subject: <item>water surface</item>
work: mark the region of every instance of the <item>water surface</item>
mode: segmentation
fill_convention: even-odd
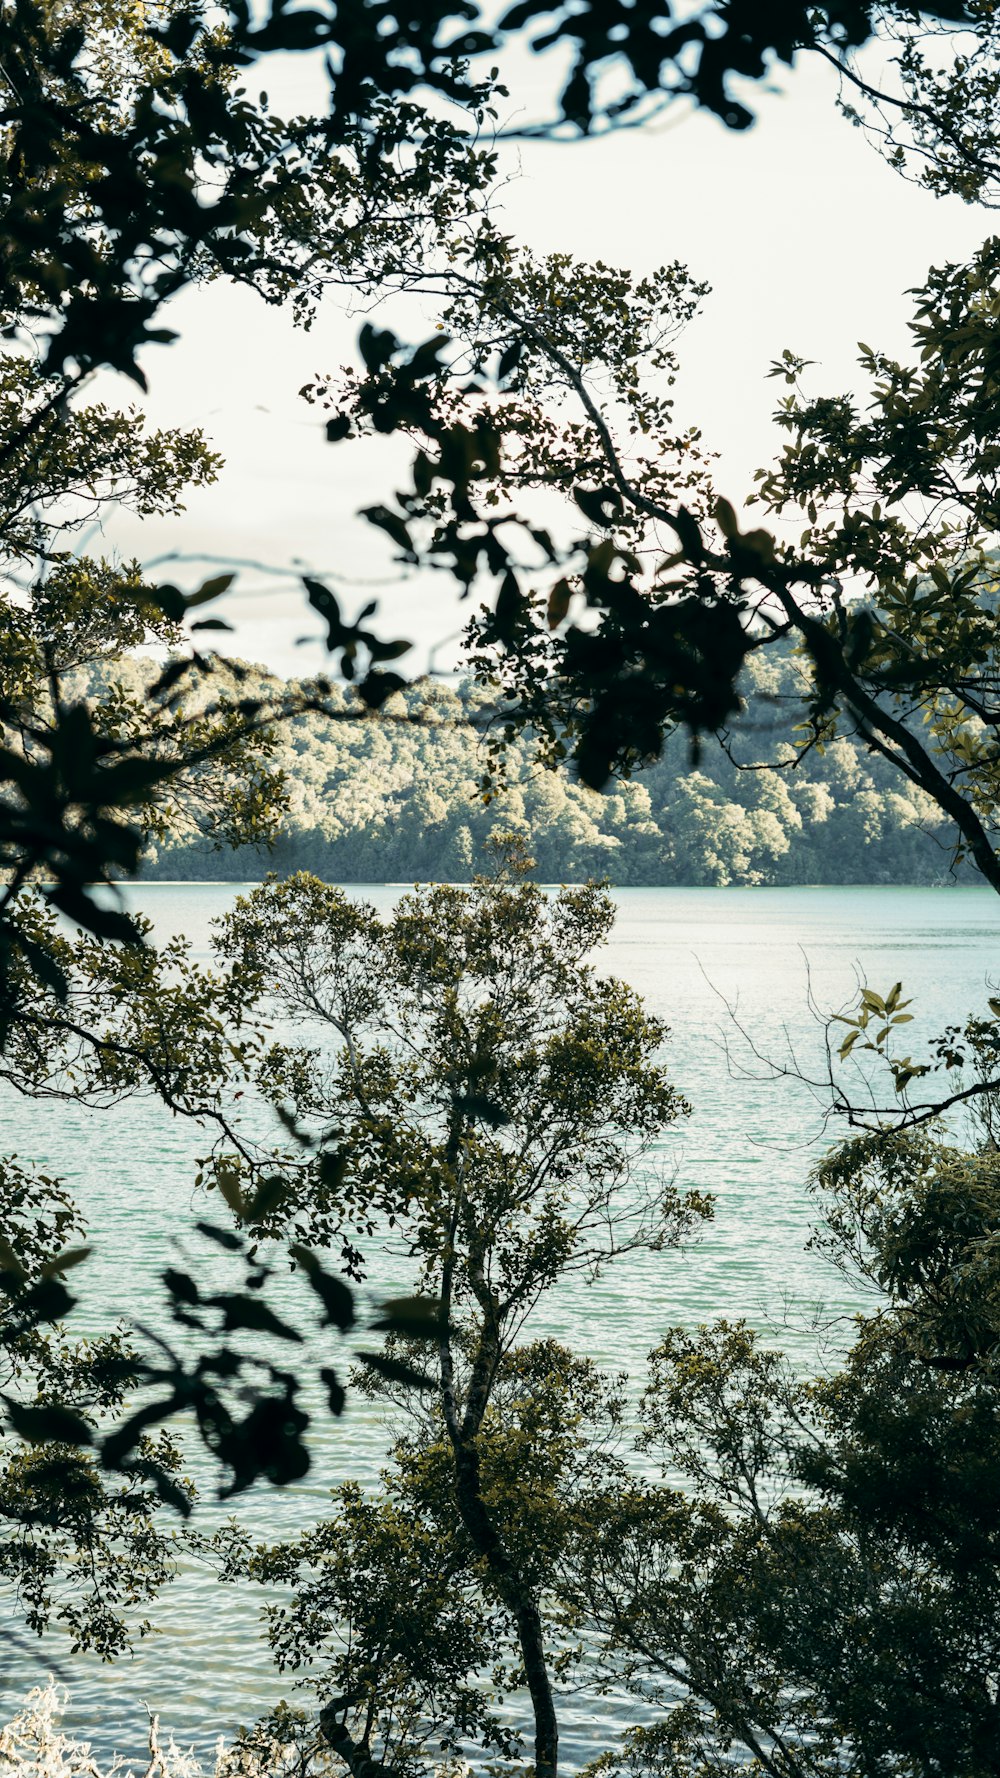
[[[797,1080],[771,1080],[740,1039],[741,1026],[764,1054],[821,1078],[824,1034],[815,1009],[834,1011],[851,1001],[862,977],[882,993],[899,978],[914,998],[913,1042],[980,1005],[998,964],[998,899],[985,888],[848,888],[623,889],[615,893],[618,921],[599,966],[628,980],[672,1029],[666,1059],[694,1114],[663,1137],[660,1157],[684,1186],[714,1193],[717,1215],[698,1242],[682,1253],[632,1256],[589,1285],[574,1279],[552,1294],[536,1315],[534,1331],[553,1334],[604,1364],[640,1377],[645,1354],[668,1325],[743,1315],[783,1344],[803,1370],[816,1362],[816,1321],[845,1328],[860,1299],[806,1245],[815,1214],[805,1184],[824,1144],[839,1132],[823,1127],[822,1099]],[[126,1104],[107,1116],[64,1103],[30,1104],[6,1094],[0,1101],[0,1152],[18,1154],[66,1180],[87,1215],[96,1252],[90,1264],[83,1325],[107,1325],[142,1301],[155,1306],[161,1269],[192,1211],[195,1158],[208,1147],[205,1135],[150,1102]],[[258,1631],[259,1594],[217,1586],[208,1570],[183,1557],[178,1578],[151,1611],[159,1628],[130,1661],[108,1668],[87,1657],[67,1662],[74,1681],[69,1725],[100,1749],[140,1756],[148,1701],[181,1740],[207,1752],[217,1735],[267,1709],[291,1684],[275,1676]],[[386,1435],[372,1409],[355,1398],[340,1424],[323,1424],[309,1477],[294,1490],[257,1489],[238,1509],[262,1537],[288,1536],[318,1516],[330,1485],[348,1476],[370,1484],[376,1477]],[[158,937],[185,933],[199,957],[209,958],[211,921],[230,907],[239,885],[155,884],[130,892],[130,903],[152,918]],[[565,1753],[571,1766],[608,1745],[617,1707],[593,1719],[578,1701],[565,1710]],[[44,1670],[45,1643],[38,1660],[8,1645],[0,1682],[0,1706],[8,1715]],[[373,1290],[404,1287],[400,1263],[373,1255]],[[401,890],[378,885],[350,890],[388,912]],[[209,1502],[197,1514],[205,1531],[230,1511]]]

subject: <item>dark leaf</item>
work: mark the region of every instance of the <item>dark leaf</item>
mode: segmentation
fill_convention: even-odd
[[[288,1195],[289,1187],[287,1179],[280,1175],[270,1175],[262,1180],[252,1200],[245,1205],[244,1218],[248,1223],[260,1222],[278,1208]]]
[[[371,1324],[376,1329],[394,1333],[404,1338],[434,1340],[439,1339],[447,1328],[447,1322],[442,1318],[440,1302],[436,1298],[413,1296],[387,1300],[382,1306],[382,1315]]]
[[[327,1390],[328,1405],[332,1414],[337,1418],[341,1415],[346,1404],[346,1393],[339,1381],[337,1374],[331,1367],[322,1367],[319,1374]]]
[[[675,516],[674,527],[682,548],[688,560],[696,564],[702,561],[704,554],[704,547],[699,527],[696,521],[687,509],[681,506]]]
[[[290,1246],[289,1251],[291,1258],[301,1266],[312,1288],[322,1302],[325,1313],[321,1325],[334,1325],[342,1332],[346,1332],[353,1326],[355,1319],[353,1294],[340,1278],[326,1271],[311,1251],[297,1243]]]
[[[623,510],[621,495],[614,489],[595,490],[578,487],[573,489],[573,498],[588,519],[594,524],[605,529],[619,519]]]
[[[55,1404],[38,1407],[25,1406],[4,1395],[2,1399],[8,1420],[18,1436],[33,1444],[54,1442],[86,1447],[93,1442],[93,1431],[77,1413]]]
[[[349,1151],[344,1148],[323,1150],[319,1156],[317,1164],[320,1178],[324,1186],[334,1190],[343,1183],[346,1173],[349,1155]]]
[[[207,578],[195,592],[185,597],[185,609],[189,610],[211,601],[223,594],[232,585],[236,578],[234,571]]]
[[[302,1335],[273,1313],[259,1298],[232,1293],[221,1293],[206,1300],[213,1306],[221,1310],[224,1320],[224,1331],[229,1332],[244,1330],[263,1333],[295,1343],[302,1343]]]
[[[497,375],[498,381],[503,381],[518,365],[523,354],[524,346],[523,341],[517,340],[505,348],[500,357],[497,369]]]
[[[456,1111],[462,1115],[485,1124],[490,1128],[495,1129],[508,1126],[512,1120],[504,1108],[485,1095],[456,1095],[452,1102]]]
[[[402,551],[412,558],[414,553],[412,542],[407,526],[401,517],[386,506],[380,504],[360,510],[360,515],[372,525],[383,530]]]
[[[221,1195],[235,1216],[241,1219],[245,1216],[246,1206],[238,1177],[233,1170],[225,1166],[220,1166],[217,1171],[215,1181]]]
[[[53,1278],[45,1278],[38,1283],[20,1300],[19,1309],[22,1315],[27,1315],[33,1324],[50,1323],[65,1317],[75,1305],[75,1300],[61,1282]]]
[[[77,1248],[67,1249],[42,1265],[39,1274],[44,1278],[61,1277],[65,1272],[74,1268],[84,1262],[93,1250],[90,1246],[85,1245]]]
[[[63,969],[47,949],[24,933],[15,931],[12,935],[13,941],[20,950],[39,981],[50,989],[60,1004],[66,1004],[70,985]]]
[[[369,709],[380,709],[391,695],[406,688],[407,680],[395,672],[384,672],[372,671],[356,687],[358,695]]]
[[[161,1276],[168,1291],[175,1302],[180,1302],[193,1307],[200,1303],[200,1294],[197,1285],[190,1275],[173,1268],[165,1268]]]
[[[388,1381],[423,1390],[433,1389],[435,1386],[432,1378],[404,1362],[381,1353],[369,1351],[361,1351],[358,1355],[363,1363]]]
[[[136,1474],[140,1479],[150,1481],[158,1497],[165,1504],[172,1507],[184,1517],[188,1517],[192,1510],[192,1501],[187,1491],[176,1482],[172,1476],[157,1463],[144,1461],[140,1464],[128,1464],[123,1466],[125,1474]]]
[[[550,629],[555,629],[568,615],[571,597],[571,588],[566,578],[560,578],[553,586],[550,591],[547,606],[547,621]]]
[[[235,1252],[242,1251],[244,1245],[240,1237],[230,1230],[220,1228],[204,1221],[197,1221],[195,1226],[200,1233],[228,1251]]]
[[[359,338],[359,346],[366,368],[370,371],[376,371],[386,364],[399,349],[399,341],[391,331],[377,329],[366,323],[361,330]]]

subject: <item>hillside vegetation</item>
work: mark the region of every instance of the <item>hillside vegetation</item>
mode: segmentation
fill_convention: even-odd
[[[762,728],[734,731],[731,761],[714,747],[694,762],[686,735],[675,733],[659,761],[635,778],[600,794],[538,766],[529,740],[514,741],[508,752],[508,788],[486,803],[479,788],[486,761],[482,719],[488,694],[469,682],[453,687],[439,682],[393,698],[381,716],[354,715],[349,692],[333,692],[334,720],[318,714],[301,715],[276,733],[273,764],[284,774],[287,811],[274,849],[220,850],[182,818],[168,840],[149,839],[143,872],[150,878],[247,880],[271,868],[281,873],[304,868],[335,882],[466,880],[481,866],[483,842],[497,829],[525,834],[542,880],[578,881],[596,875],[621,885],[718,886],[950,881],[950,836],[939,810],[855,739],[845,735],[778,771],[751,768],[783,757]],[[794,659],[750,661],[756,692],[774,701],[775,731],[795,673]],[[136,660],[115,665],[114,678],[141,679],[148,667]],[[250,670],[247,695],[269,680],[263,669]],[[99,698],[105,686],[93,680],[87,690]]]

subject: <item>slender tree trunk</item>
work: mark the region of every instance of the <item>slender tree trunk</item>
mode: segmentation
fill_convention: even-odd
[[[454,1447],[457,1502],[463,1522],[477,1553],[484,1558],[501,1600],[514,1617],[535,1724],[535,1778],[558,1778],[558,1723],[545,1650],[541,1616],[533,1592],[525,1585],[505,1549],[482,1498],[478,1452],[473,1443],[459,1438]]]
[[[461,1129],[456,1123],[449,1135],[447,1162],[455,1170],[457,1187],[449,1237],[449,1253],[442,1268],[441,1305],[443,1328],[439,1349],[442,1408],[454,1456],[456,1501],[463,1524],[478,1555],[484,1559],[498,1595],[514,1619],[533,1715],[535,1731],[535,1778],[558,1778],[558,1721],[545,1650],[541,1615],[532,1589],[526,1585],[506,1549],[483,1499],[477,1438],[488,1402],[499,1353],[495,1308],[483,1279],[477,1295],[484,1315],[464,1415],[460,1414],[450,1327],[454,1273],[452,1247],[462,1212],[461,1163]]]
[[[354,1778],[398,1778],[395,1769],[375,1760],[365,1742],[356,1740],[335,1712],[327,1707],[320,1712],[319,1720],[321,1732],[328,1745],[342,1758]]]

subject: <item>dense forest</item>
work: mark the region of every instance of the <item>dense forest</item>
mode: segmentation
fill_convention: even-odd
[[[796,679],[796,664],[788,653],[763,661],[753,656],[745,670],[756,707],[753,731],[733,726],[730,756],[714,747],[694,762],[688,737],[675,730],[656,763],[603,793],[540,768],[531,736],[523,736],[507,748],[505,786],[488,801],[481,789],[492,695],[474,682],[424,684],[396,694],[383,712],[370,715],[352,703],[349,690],[333,689],[340,721],[320,713],[299,715],[275,732],[269,768],[283,773],[284,812],[273,847],[225,847],[204,836],[192,814],[179,815],[170,834],[146,841],[144,875],[159,879],[249,880],[267,871],[311,870],[331,882],[467,880],[484,865],[483,844],[498,831],[523,835],[544,881],[580,881],[595,875],[619,885],[725,886],[860,883],[943,883],[953,881],[950,828],[926,793],[905,783],[886,761],[846,734],[811,750],[785,771],[754,771],[753,764],[781,757],[780,710]],[[101,668],[89,690],[100,696],[100,678],[140,680],[152,669],[130,660]],[[263,669],[250,669],[246,691],[259,694],[270,682]],[[775,714],[772,734],[760,714],[770,698]]]

